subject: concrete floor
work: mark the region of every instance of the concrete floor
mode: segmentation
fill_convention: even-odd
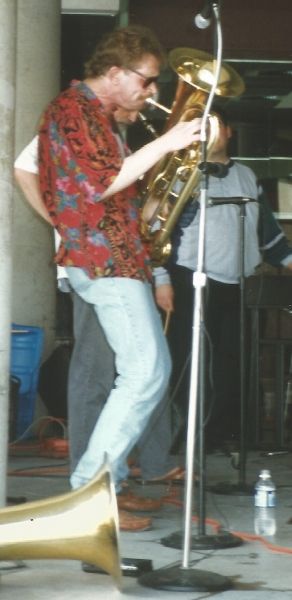
[[[192,547],[187,571],[182,571],[183,557],[182,550],[176,547],[181,543],[184,526],[184,512],[182,506],[183,490],[181,486],[152,485],[146,486],[131,481],[132,488],[139,494],[154,497],[162,496],[165,500],[162,509],[153,515],[153,529],[142,533],[120,533],[120,555],[124,558],[152,560],[155,582],[159,576],[159,569],[166,569],[172,586],[179,590],[158,590],[156,582],[154,588],[142,586],[136,577],[122,576],[122,590],[118,590],[111,575],[84,573],[80,561],[59,559],[29,560],[24,556],[21,562],[1,562],[0,600],[30,600],[103,599],[177,599],[194,600],[215,597],[219,600],[278,600],[292,598],[292,453],[267,456],[262,452],[248,452],[246,464],[246,474],[243,487],[238,470],[234,468],[230,456],[218,452],[206,456],[207,485],[206,502],[206,525],[199,523],[203,530],[203,549],[200,548],[201,532],[195,519],[192,528]],[[8,481],[8,495],[15,500],[24,496],[27,501],[36,500],[69,491],[65,459],[53,459],[36,456],[11,456],[9,460]],[[254,515],[253,498],[250,492],[260,468],[270,468],[277,487],[277,506],[276,511],[277,531],[274,538],[254,540]],[[38,471],[22,476],[21,471],[44,466],[56,467],[55,474]],[[218,547],[218,525],[228,533],[224,536],[228,547]],[[238,532],[246,539],[241,545],[229,547],[233,542]],[[175,547],[167,547],[168,536],[177,532]],[[186,591],[184,583],[195,586],[194,591]],[[197,589],[203,579],[205,591]],[[220,591],[222,583],[232,588]],[[224,494],[218,492],[218,485],[223,488]],[[199,503],[196,498],[194,514]],[[1,545],[1,528],[0,524],[0,549]],[[212,546],[205,550],[205,544]]]

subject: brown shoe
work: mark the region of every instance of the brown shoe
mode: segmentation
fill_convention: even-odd
[[[153,478],[144,482],[145,483],[169,483],[180,484],[185,482],[186,470],[181,467],[176,467],[164,475],[156,478]]]
[[[119,510],[119,527],[121,531],[135,532],[138,531],[146,531],[152,528],[152,522],[151,518],[142,516],[136,516],[124,510]]]
[[[122,494],[120,494],[117,497],[118,508],[123,509],[128,511],[149,512],[155,511],[161,508],[162,503],[160,499],[154,499],[137,496],[130,492]]]
[[[141,478],[141,468],[137,466],[133,465],[135,466],[130,466],[129,474],[128,477],[136,479],[137,478]]]

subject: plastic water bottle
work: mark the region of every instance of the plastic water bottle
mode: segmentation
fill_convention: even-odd
[[[255,486],[255,498],[254,496],[255,512],[254,527],[256,535],[265,536],[273,536],[276,532],[276,520],[275,516],[276,496],[276,488],[274,483],[272,480],[270,471],[265,469],[260,472],[258,480]]]

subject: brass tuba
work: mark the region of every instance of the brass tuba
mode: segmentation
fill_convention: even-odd
[[[154,266],[164,263],[170,255],[171,249],[170,236],[177,221],[186,203],[191,197],[198,185],[201,174],[198,166],[202,161],[200,142],[196,142],[185,149],[168,155],[159,161],[144,178],[142,184],[142,233],[145,239],[149,242],[151,259]],[[201,118],[214,80],[215,62],[212,56],[204,52],[188,48],[178,48],[169,53],[169,64],[179,77],[176,94],[166,126],[166,131],[180,121],[189,121],[196,117]],[[230,66],[223,64],[220,73],[219,81],[216,91],[216,95],[225,97],[240,95],[244,89],[244,84],[241,78]],[[217,117],[211,114],[208,119],[208,129],[207,158],[218,137],[219,131],[219,123]]]
[[[74,491],[42,500],[0,509],[0,560],[41,559],[72,559],[84,561],[95,565],[112,575],[119,588],[121,581],[121,574],[118,544],[118,514],[114,487],[107,467],[103,467],[95,477],[87,484]]]

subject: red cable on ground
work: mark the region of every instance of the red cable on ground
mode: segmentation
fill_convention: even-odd
[[[245,533],[246,532],[233,531],[232,533],[236,536],[240,538],[245,541],[259,542],[263,545],[269,550],[275,553],[278,553],[292,555],[292,548],[283,547],[272,543],[266,539],[258,535]],[[178,507],[183,508],[183,502],[171,496],[167,496],[163,498],[163,503],[167,504],[171,504]],[[205,519],[205,524],[211,527],[219,534],[222,527],[218,521],[210,518]],[[194,516],[193,515],[192,520],[194,522],[198,521],[198,517]]]
[[[39,456],[44,456],[52,458],[63,458],[68,457],[69,451],[69,443],[66,437],[66,428],[64,419],[48,416],[40,418],[37,430],[37,434],[38,440],[33,442],[27,442],[20,444],[17,440],[9,444],[9,448],[10,454],[14,455],[24,451],[30,451]],[[56,423],[61,426],[63,437],[60,434],[60,437],[45,436],[45,432],[48,426],[53,423]],[[31,424],[35,426],[38,422]],[[32,428],[30,426],[27,431]]]
[[[246,534],[248,533],[233,531],[234,535],[235,535],[246,541],[257,541],[264,545],[268,549],[275,553],[290,554],[292,555],[292,548],[283,547],[275,544],[273,544],[264,538],[258,535],[254,534]]]

